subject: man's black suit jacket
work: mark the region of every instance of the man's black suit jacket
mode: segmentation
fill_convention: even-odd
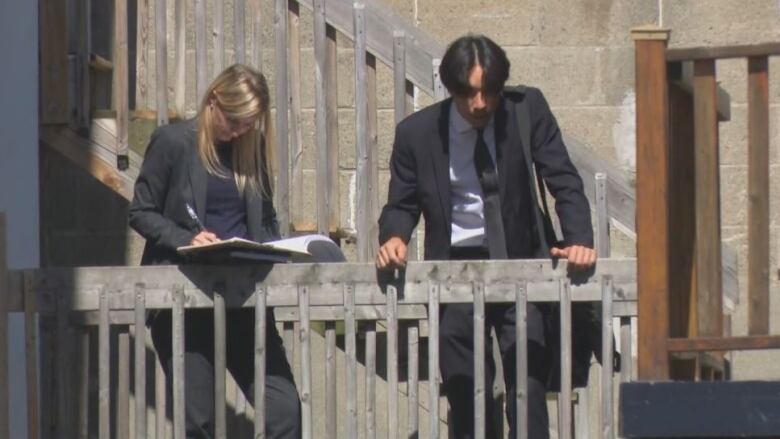
[[[536,191],[524,157],[515,107],[518,100],[525,100],[530,118],[530,150],[537,169],[555,199],[555,205],[566,245],[578,244],[593,247],[593,237],[589,205],[584,194],[582,180],[569,158],[556,121],[539,89],[527,87],[524,92],[505,92],[496,109],[494,120],[499,190],[508,257],[513,258],[549,257],[549,250],[541,246],[534,210],[538,208],[531,191]],[[450,195],[449,162],[449,116],[452,99],[447,99],[413,114],[398,124],[390,164],[391,178],[387,203],[379,219],[380,245],[395,235],[407,243],[422,213],[425,219],[425,260],[449,260],[452,210]]]
[[[129,225],[147,240],[141,264],[174,264],[184,262],[176,251],[176,247],[188,245],[198,231],[198,225],[187,212],[186,205],[190,205],[201,219],[205,218],[208,174],[198,154],[197,145],[197,125],[195,119],[159,127],[152,135],[134,190],[134,196],[129,209]],[[257,194],[249,193],[245,195],[248,234],[251,240],[263,242],[279,238],[278,225],[271,198]]]

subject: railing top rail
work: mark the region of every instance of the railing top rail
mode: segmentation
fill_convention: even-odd
[[[569,277],[565,261],[554,265],[547,260],[411,262],[397,280],[387,275],[378,275],[372,263],[314,264],[286,264],[234,267],[202,266],[114,267],[61,268],[15,271],[9,273],[9,307],[12,311],[22,307],[21,295],[24,275],[29,276],[31,288],[38,293],[38,304],[42,313],[53,310],[58,302],[66,301],[72,311],[98,310],[98,292],[105,288],[110,295],[112,310],[134,309],[136,284],[143,284],[147,297],[146,308],[169,308],[172,303],[171,289],[175,286],[182,286],[187,296],[186,307],[211,307],[213,291],[223,292],[228,306],[254,306],[253,294],[258,287],[266,288],[268,306],[297,306],[298,288],[307,286],[313,306],[343,305],[343,285],[354,284],[356,305],[386,305],[386,286],[396,286],[400,301],[407,304],[428,304],[428,290],[433,283],[442,285],[442,302],[469,302],[473,300],[471,286],[477,281],[485,283],[486,300],[490,302],[514,301],[516,284],[525,282],[530,301],[558,301],[560,280],[569,278],[572,284],[572,296],[575,301],[601,299],[601,276],[610,275],[616,286],[615,300],[636,300],[636,259],[600,259],[594,272],[579,276]]]
[[[706,59],[721,59],[736,58],[758,56],[773,56],[780,55],[780,42],[772,42],[747,45],[724,46],[718,47],[704,47],[682,48],[668,49],[666,52],[666,60],[669,62],[686,61],[690,61]]]

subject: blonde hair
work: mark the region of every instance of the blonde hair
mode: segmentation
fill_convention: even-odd
[[[214,109],[212,103],[218,106],[225,116],[234,120],[246,120],[255,118],[255,122],[247,132],[233,140],[232,168],[235,181],[239,191],[243,195],[249,191],[270,196],[272,192],[274,153],[274,144],[273,130],[269,108],[269,89],[264,75],[256,70],[241,64],[234,64],[218,75],[208,87],[202,99],[198,117],[198,154],[208,173],[215,175],[228,177],[227,170],[220,163],[215,146],[216,140],[214,132]]]

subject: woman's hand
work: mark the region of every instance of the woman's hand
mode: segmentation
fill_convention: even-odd
[[[205,230],[199,233],[192,238],[190,245],[196,246],[201,245],[218,242],[221,240],[213,233]]]

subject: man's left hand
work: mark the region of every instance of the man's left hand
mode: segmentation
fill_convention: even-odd
[[[567,260],[569,270],[577,271],[589,269],[595,265],[597,257],[596,252],[593,248],[580,245],[573,245],[562,248],[555,247],[551,248],[551,255],[555,258],[563,258]]]

